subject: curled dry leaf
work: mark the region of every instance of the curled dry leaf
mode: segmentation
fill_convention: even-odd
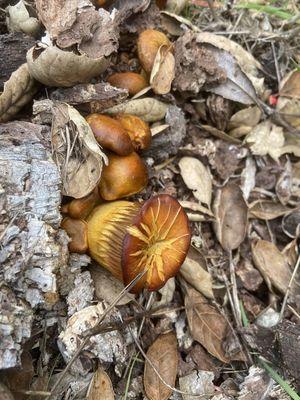
[[[266,282],[271,282],[272,285],[283,294],[285,294],[287,290],[289,282],[291,278],[291,272],[288,264],[286,259],[283,255],[273,243],[263,240],[259,240],[254,244],[252,246],[252,254],[254,262],[256,266],[259,270],[263,276]]]
[[[90,127],[84,118],[72,107],[63,103],[58,103],[53,105],[52,142],[54,159],[60,171],[63,185],[62,194],[76,198],[80,198],[85,196],[91,192],[99,182],[102,170],[103,162],[106,158],[95,139]]]
[[[9,120],[17,114],[22,108],[26,104],[31,101],[39,86],[35,80],[29,73],[28,69],[27,64],[23,64],[13,73],[8,81],[4,85],[4,89],[0,97],[0,122],[5,122]]]
[[[262,70],[262,67],[258,61],[247,51],[240,45],[224,36],[215,34],[208,32],[200,32],[197,37],[197,41],[201,43],[206,43],[214,46],[227,52],[233,56],[236,60],[238,64],[242,71],[252,83],[255,88],[256,92],[260,95],[262,95],[265,89],[264,86],[264,79],[259,77],[259,71]]]
[[[212,287],[212,280],[211,275],[207,272],[205,264],[205,260],[201,257],[197,257],[198,261],[197,261],[190,256],[191,251],[190,249],[189,253],[180,269],[180,273],[187,282],[206,297],[210,299],[214,298]]]
[[[245,238],[248,220],[248,209],[241,190],[239,186],[233,183],[229,183],[221,189],[218,190],[214,201],[213,208],[216,220],[214,223],[214,229],[217,237],[224,250],[229,251],[233,250],[239,247],[239,246]]]
[[[252,157],[247,157],[246,162],[245,168],[243,170],[241,176],[241,183],[242,183],[241,187],[245,200],[249,200],[248,199],[252,190],[255,186],[256,166],[256,164]]]
[[[248,107],[241,110],[235,113],[230,119],[228,124],[228,128],[230,131],[237,128],[245,127],[254,127],[259,123],[262,113],[260,109],[256,106],[252,106],[254,107]]]
[[[100,366],[94,374],[87,394],[86,399],[89,400],[114,400],[115,398],[114,392],[111,380],[109,376],[103,369]]]
[[[28,51],[26,56],[29,72],[35,79],[44,84],[49,86],[64,87],[69,87],[79,83],[84,83],[88,82],[93,78],[100,75],[109,65],[109,59],[104,57],[92,59],[84,55],[77,55],[69,51],[64,51],[54,46],[43,48],[35,46]]]
[[[165,382],[174,387],[176,379],[178,366],[177,341],[175,333],[171,332],[166,334],[160,335],[147,351],[147,356]],[[173,391],[162,382],[148,361],[146,359],[144,374],[144,384],[146,395],[149,400],[167,400]]]
[[[249,217],[252,218],[258,218],[264,220],[271,220],[285,215],[292,211],[291,210],[291,209],[279,203],[274,202],[271,200],[257,200],[255,201],[249,205]]]
[[[5,10],[8,14],[7,19],[7,24],[9,32],[23,32],[31,36],[35,36],[40,32],[41,26],[38,20],[34,17],[30,17],[29,13],[27,9],[23,0],[20,0],[18,3],[12,6],[8,6]]]
[[[263,156],[269,154],[276,161],[282,153],[282,149],[284,145],[285,140],[282,128],[273,124],[270,120],[266,120],[257,125],[246,137],[245,142],[248,143],[253,154]]]
[[[300,210],[296,209],[289,214],[284,217],[282,221],[282,228],[286,235],[292,238],[296,238],[299,236],[300,232]]]
[[[155,58],[153,67],[151,72],[150,81],[151,86],[153,90],[156,94],[165,94],[169,93],[171,89],[171,85],[175,75],[175,60],[171,47],[166,45],[162,45],[158,50]]]
[[[104,112],[108,114],[113,114],[113,115],[121,113],[128,114],[132,114],[137,116],[147,122],[153,122],[158,121],[164,118],[168,109],[169,105],[153,98],[145,98],[139,99],[131,100],[122,104],[115,106],[105,110]]]
[[[223,349],[223,343],[226,337],[229,327],[229,326],[225,318],[212,306],[208,302],[202,295],[192,288],[189,288],[185,297],[185,304],[188,323],[193,339],[197,341],[211,354],[226,364],[230,361],[227,357]]]
[[[212,192],[212,179],[210,174],[206,167],[197,159],[192,157],[183,157],[179,162],[180,171],[183,179],[188,188],[192,190],[195,197],[201,202],[205,204],[210,208]]]

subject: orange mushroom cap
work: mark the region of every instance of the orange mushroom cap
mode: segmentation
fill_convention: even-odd
[[[116,118],[122,125],[130,137],[135,151],[144,150],[150,147],[151,139],[151,131],[148,124],[138,117],[130,114],[117,114]]]
[[[116,155],[112,153],[108,154],[108,165],[104,166],[99,185],[99,191],[100,195],[103,199],[108,201],[115,200],[135,194],[145,188],[148,182],[148,174],[147,169],[144,163],[137,153],[134,152],[129,155],[122,157]]]
[[[115,73],[111,75],[107,78],[107,80],[111,85],[116,87],[118,88],[127,89],[129,94],[129,95],[133,96],[148,86],[146,79],[140,74],[132,72],[122,72],[118,73]]]
[[[133,152],[133,146],[130,138],[128,134],[119,121],[116,120],[108,116],[100,114],[90,114],[86,119],[91,128],[98,143],[104,148],[110,150],[115,153],[121,156],[126,156]]]
[[[68,245],[69,251],[74,253],[85,254],[88,249],[88,236],[87,225],[85,221],[77,219],[74,219],[67,217],[62,220],[61,226],[67,233],[71,240]]]
[[[144,287],[151,291],[160,289],[166,282],[170,278],[176,275],[184,261],[190,245],[191,236],[188,219],[186,213],[176,199],[165,194],[156,196],[146,201],[133,221],[133,223],[127,230],[123,243],[121,264],[123,273],[123,280],[125,285],[131,282],[138,274],[146,269],[147,273],[141,279],[133,288],[132,292],[137,293]]]

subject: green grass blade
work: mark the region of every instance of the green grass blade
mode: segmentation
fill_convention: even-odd
[[[247,327],[249,325],[249,321],[246,314],[242,301],[240,301],[240,307],[242,322],[244,327]]]
[[[282,9],[275,7],[267,5],[262,5],[254,3],[246,3],[244,4],[240,4],[235,6],[235,8],[240,9],[244,9],[255,10],[257,11],[266,13],[270,15],[274,15],[278,17],[279,18],[287,20],[292,18],[294,16],[293,15],[286,11]]]
[[[300,400],[300,397],[293,389],[277,372],[266,362],[260,357],[259,356],[259,361],[260,363],[263,367],[269,374],[282,388],[293,400]]]

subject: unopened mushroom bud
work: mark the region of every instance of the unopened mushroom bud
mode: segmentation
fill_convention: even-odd
[[[82,254],[86,253],[88,249],[87,225],[83,220],[74,219],[67,217],[62,220],[61,226],[67,233],[71,240],[68,245],[70,252]]]
[[[128,93],[132,96],[136,94],[148,86],[148,84],[145,78],[140,74],[132,72],[123,72],[119,73],[115,73],[108,77],[107,80],[111,85],[116,87],[118,88],[127,89]]]
[[[130,137],[135,151],[145,150],[145,149],[149,148],[151,141],[151,131],[148,124],[138,117],[133,115],[125,114],[120,114],[115,117],[122,125]]]
[[[104,204],[95,208],[88,220],[88,239],[90,255],[101,265],[110,271],[114,276],[123,281],[125,285],[129,284],[140,272],[147,271],[131,291],[138,294],[144,287],[151,291],[160,289],[168,279],[176,275],[185,258],[189,248],[191,235],[187,216],[177,200],[168,195],[159,195],[148,200],[142,205],[126,201],[118,201]]]
[[[96,205],[96,204],[100,202],[100,197],[98,191],[98,185],[90,194],[82,198],[77,199],[73,199],[68,205],[68,214],[71,218],[78,219],[85,219]]]
[[[158,49],[163,45],[171,46],[171,43],[165,34],[161,32],[156,30],[149,29],[144,31],[140,34],[138,39],[137,44],[138,57],[142,66],[147,73],[151,72],[154,62]]]
[[[110,150],[115,153],[121,156],[125,156],[129,154],[133,151],[133,146],[130,137],[122,126],[120,122],[108,116],[100,114],[90,114],[86,119],[90,126],[98,143],[104,148]]]
[[[108,201],[120,199],[137,193],[144,189],[148,182],[148,174],[147,169],[144,163],[137,153],[134,152],[127,156],[121,157],[111,153],[108,156],[108,165],[104,166],[99,185],[99,194],[103,199]]]

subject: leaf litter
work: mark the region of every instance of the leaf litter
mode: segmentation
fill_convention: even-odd
[[[295,33],[297,22],[282,19],[265,7],[260,10],[239,8],[239,2],[230,9],[222,2],[182,1],[89,1],[67,2],[37,0],[31,5],[21,1],[7,10],[7,26],[3,29],[13,35],[20,31],[40,39],[34,48],[28,49],[27,59],[5,84],[0,99],[0,118],[2,122],[18,118],[21,123],[32,118],[31,103],[34,98],[33,121],[37,124],[51,126],[53,158],[60,172],[63,204],[73,198],[80,199],[93,191],[98,183],[107,158],[105,151],[99,147],[84,117],[92,111],[114,116],[122,113],[135,115],[149,123],[152,135],[152,147],[141,154],[149,169],[149,185],[130,200],[143,201],[156,194],[167,193],[177,198],[188,213],[192,235],[191,248],[177,276],[158,292],[144,292],[138,297],[128,294],[121,283],[85,256],[70,257],[70,270],[58,279],[70,280],[68,291],[61,291],[58,302],[51,309],[35,310],[35,326],[37,330],[13,369],[1,371],[1,377],[8,390],[21,399],[28,393],[47,395],[58,386],[60,395],[91,399],[140,398],[147,396],[148,400],[207,398],[214,399],[255,399],[267,393],[270,398],[283,400],[288,386],[299,389],[299,363],[296,359],[300,309],[298,240],[300,232],[299,101],[300,97],[299,72],[300,55]],[[147,76],[141,67],[136,52],[137,33],[145,29],[157,29],[165,33],[172,45],[158,47],[151,73]],[[128,71],[142,73],[149,86],[131,99],[125,90],[108,86],[106,79],[110,73]],[[283,378],[285,382],[278,387],[262,369],[253,351],[266,358]],[[299,14],[299,8],[294,1],[287,5],[286,15]],[[20,388],[10,384],[16,373]],[[47,44],[41,42],[42,35],[47,36]],[[0,339],[8,334],[0,329]],[[5,285],[10,285],[9,279],[4,275]],[[24,366],[21,374],[17,364]],[[27,298],[19,293],[22,302]]]

